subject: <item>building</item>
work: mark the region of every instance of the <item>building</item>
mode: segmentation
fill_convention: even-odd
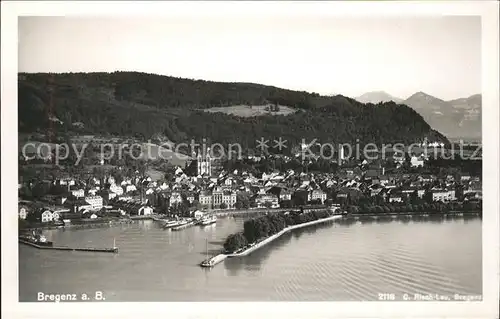
[[[206,154],[201,155],[203,154],[200,152],[197,153],[196,159],[197,175],[202,176],[211,176],[212,174],[212,161],[210,157],[210,150],[208,147],[207,150]]]
[[[212,206],[212,194],[208,193],[210,192],[202,191],[199,195],[199,201],[201,205],[206,207],[211,208]]]
[[[123,187],[120,186],[115,184],[111,184],[111,185],[109,190],[119,196],[122,195],[123,195],[124,191],[123,192]]]
[[[424,158],[420,156],[419,157],[415,156],[412,156],[410,162],[412,167],[423,167],[424,165]]]
[[[225,204],[227,208],[234,208],[235,204],[236,204],[237,196],[235,192],[231,191],[224,191],[222,197],[222,203]]]
[[[170,194],[169,205],[171,207],[175,205],[180,204],[183,202],[181,194],[178,192],[173,192]]]
[[[456,200],[455,191],[456,190],[447,190],[439,189],[436,189],[432,190],[432,200],[435,201],[446,202]]]
[[[74,189],[76,190],[71,190],[71,193],[73,197],[78,198],[83,198],[85,195],[85,191],[82,189]]]
[[[395,202],[399,203],[403,202],[403,197],[401,193],[396,193],[394,194],[390,194],[388,199],[389,203],[393,203]]]
[[[147,205],[143,206],[141,206],[138,210],[137,215],[141,215],[145,216],[153,214],[153,208]]]
[[[321,203],[322,205],[326,200],[327,196],[326,193],[319,189],[315,190],[312,190],[312,191],[308,193],[308,202],[315,201],[319,200]]]
[[[50,210],[46,209],[43,209],[41,212],[40,219],[42,223],[52,222],[53,220],[53,214]]]
[[[126,188],[125,192],[132,192],[137,190],[137,187],[136,186],[132,184],[133,185],[126,185],[125,188]]]
[[[98,210],[102,208],[103,206],[103,199],[101,196],[97,195],[98,196],[89,196],[85,197],[85,201],[90,205],[90,209],[93,210]]]
[[[290,191],[286,190],[282,190],[279,195],[279,200],[282,201],[287,201],[291,200],[292,194]]]
[[[217,208],[220,207],[221,204],[224,203],[224,190],[223,190],[220,188],[216,188],[212,193],[212,206],[213,208]]]
[[[255,204],[256,202],[258,208],[279,208],[279,201],[277,196],[270,194],[259,194],[255,199]]]
[[[28,212],[28,208],[24,206],[20,206],[19,209],[19,219],[21,219],[25,220],[27,218]]]

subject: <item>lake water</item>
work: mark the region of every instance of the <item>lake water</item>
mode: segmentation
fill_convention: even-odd
[[[112,247],[114,238],[120,250],[118,254],[41,250],[19,245],[19,301],[36,301],[38,292],[61,294],[73,293],[93,295],[100,290],[107,301],[345,301],[378,300],[378,293],[394,293],[397,300],[401,300],[403,294],[426,293],[445,295],[464,294],[478,295],[482,293],[482,222],[480,218],[460,218],[432,220],[407,220],[373,221],[346,223],[341,221],[293,231],[246,257],[228,259],[211,269],[203,269],[197,265],[211,252],[220,249],[226,236],[242,228],[243,219],[228,217],[219,219],[216,225],[203,228],[199,226],[176,232],[161,229],[154,221],[144,221],[107,228],[80,230],[54,230],[44,233],[58,245]]]

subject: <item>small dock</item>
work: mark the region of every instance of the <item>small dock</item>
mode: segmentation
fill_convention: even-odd
[[[118,253],[118,249],[117,247],[109,248],[101,248],[85,247],[75,248],[64,246],[44,246],[33,243],[25,240],[19,239],[19,242],[26,245],[36,248],[41,249],[51,250],[72,251],[96,252],[117,253]]]

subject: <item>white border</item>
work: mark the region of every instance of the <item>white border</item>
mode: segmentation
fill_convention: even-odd
[[[499,113],[498,14],[499,6],[497,1],[399,2],[280,2],[153,2],[116,2],[80,3],[68,1],[39,2],[29,1],[9,2],[1,1],[2,88],[1,129],[2,197],[1,205],[2,237],[2,318],[106,318],[128,318],[158,316],[174,318],[183,317],[197,318],[203,315],[220,318],[265,316],[293,318],[330,317],[417,317],[498,318],[499,286],[499,201],[499,176],[498,172],[499,156]],[[16,240],[17,218],[15,212],[17,205],[17,66],[17,16],[93,15],[124,15],[153,14],[158,16],[159,11],[166,17],[178,16],[255,15],[365,15],[478,15],[482,16],[482,52],[484,176],[483,257],[483,302],[476,303],[386,302],[259,303],[232,303],[210,302],[189,306],[185,303],[108,303],[78,304],[18,303],[18,245]]]

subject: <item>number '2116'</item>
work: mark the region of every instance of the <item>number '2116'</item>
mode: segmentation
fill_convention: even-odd
[[[395,294],[389,293],[378,293],[378,300],[382,301],[391,300],[395,300]]]

